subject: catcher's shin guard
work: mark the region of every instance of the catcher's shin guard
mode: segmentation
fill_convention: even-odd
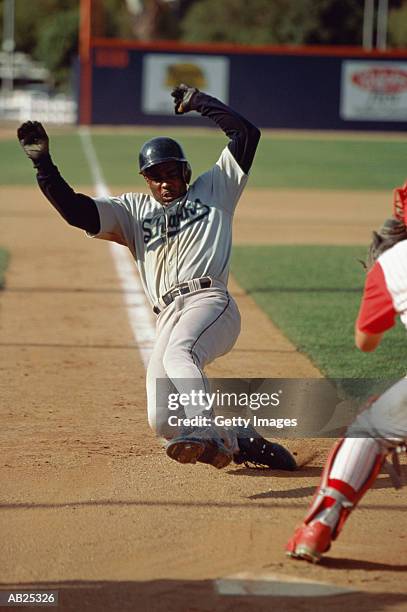
[[[378,453],[367,477],[360,489],[356,492],[346,481],[329,478],[336,457],[345,439],[339,439],[330,452],[321,477],[321,482],[314,496],[303,524],[296,529],[293,536],[286,545],[286,552],[288,556],[318,563],[323,553],[328,551],[331,545],[331,541],[336,539],[349,515],[366,491],[371,487],[382,467],[386,453]]]

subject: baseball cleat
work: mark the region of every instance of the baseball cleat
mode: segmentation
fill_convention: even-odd
[[[166,446],[166,452],[169,457],[183,464],[200,462],[212,465],[218,469],[225,467],[231,462],[233,456],[231,451],[224,445],[221,438],[214,428],[197,428],[191,431],[186,432],[168,442]]]
[[[302,559],[314,563],[319,562],[323,553],[327,552],[330,548],[332,539],[331,534],[331,528],[319,521],[315,521],[311,524],[304,524],[296,529],[293,536],[286,545],[286,555],[295,559]]]
[[[183,464],[192,463],[196,463],[198,459],[205,451],[205,443],[197,440],[191,441],[175,439],[166,444],[166,452],[169,457]]]
[[[297,469],[297,465],[295,460],[291,453],[283,446],[277,443],[269,441],[263,437],[251,426],[247,428],[240,428],[236,430],[239,451],[234,454],[233,459],[236,464],[245,464],[247,468],[252,466],[269,468],[279,470],[292,471]]]
[[[202,463],[206,463],[211,465],[217,468],[217,469],[221,469],[229,465],[232,460],[233,456],[231,452],[226,448],[214,441],[207,441],[206,443],[204,452],[199,456],[198,461]]]

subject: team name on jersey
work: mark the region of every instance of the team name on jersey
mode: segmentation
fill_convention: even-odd
[[[210,207],[202,202],[198,199],[186,202],[182,207],[175,207],[174,212],[170,212],[167,217],[168,231],[166,229],[166,221],[164,212],[146,217],[142,222],[143,235],[144,243],[150,247],[163,240],[167,233],[168,237],[172,237],[182,231],[187,227],[208,216],[210,211]]]

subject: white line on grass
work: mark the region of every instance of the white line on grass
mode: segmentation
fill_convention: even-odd
[[[155,336],[155,330],[150,307],[147,301],[133,261],[126,248],[110,241],[109,244],[121,285],[129,321],[135,341],[145,367],[147,366],[150,357]],[[92,177],[98,198],[108,195],[108,190],[93,146],[88,128],[81,125],[79,129],[79,134],[86,158],[89,164]]]

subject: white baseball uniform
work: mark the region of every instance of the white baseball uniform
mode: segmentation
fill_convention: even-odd
[[[206,392],[208,388],[203,368],[217,357],[231,350],[240,332],[240,315],[236,304],[227,289],[232,238],[232,223],[235,207],[248,179],[229,149],[225,147],[215,165],[192,183],[185,196],[164,206],[150,195],[139,193],[126,193],[116,197],[95,198],[100,219],[100,231],[94,237],[115,241],[128,247],[135,259],[146,294],[152,305],[161,310],[157,320],[155,345],[147,373],[148,418],[151,426],[157,434],[168,439],[174,437],[179,431],[176,427],[168,425],[168,404],[166,392],[156,398],[156,382],[161,379],[159,389],[165,388],[165,381],[172,381],[178,393],[190,393],[191,389]],[[164,308],[160,298],[177,285],[206,277],[212,279],[212,286],[201,289],[197,283],[189,294],[176,296],[172,303]],[[184,404],[186,416],[207,415],[205,403],[197,407]]]
[[[191,395],[192,391],[203,394],[207,389],[207,380],[203,372],[205,365],[231,350],[240,332],[240,317],[237,306],[227,289],[232,238],[232,222],[235,208],[246,182],[260,137],[260,131],[246,119],[220,101],[202,92],[195,91],[190,102],[191,109],[210,119],[222,129],[229,139],[216,164],[192,183],[183,197],[162,206],[153,196],[142,193],[127,193],[117,197],[92,198],[84,194],[76,193],[62,177],[47,151],[33,160],[39,186],[49,201],[69,224],[85,230],[89,235],[118,242],[128,247],[134,257],[145,292],[158,317],[156,342],[147,373],[148,414],[150,424],[160,436],[171,438],[178,434],[177,428],[168,426],[168,389]],[[203,401],[196,407],[193,400],[182,402],[187,417],[202,416],[208,405]],[[29,124],[29,131],[36,133],[40,127]],[[160,397],[156,397],[157,379],[163,383],[158,388]],[[163,163],[164,158],[156,158],[153,165]]]

